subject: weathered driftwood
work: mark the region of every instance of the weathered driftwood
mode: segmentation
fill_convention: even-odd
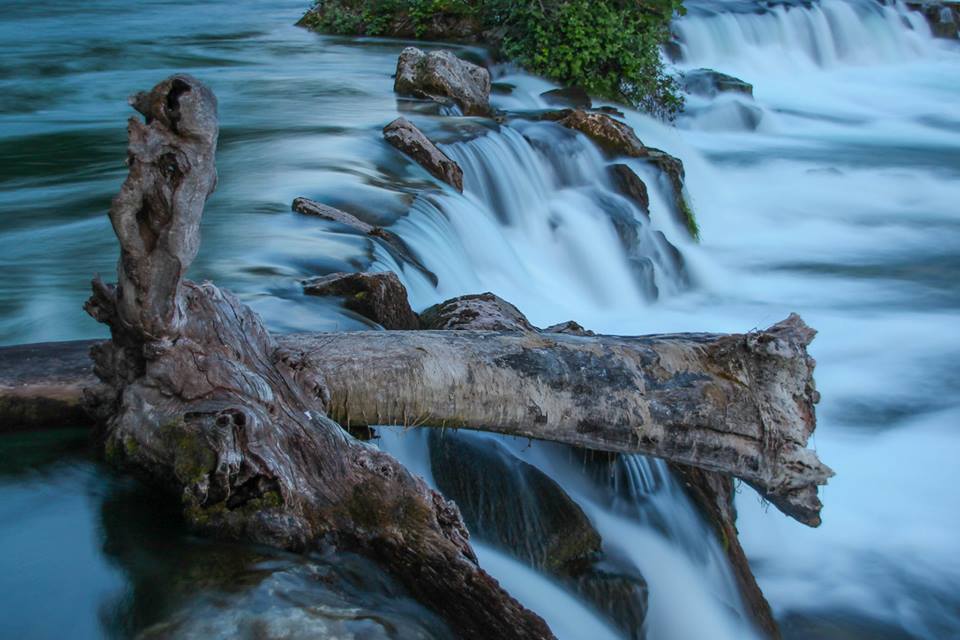
[[[780,509],[807,524],[818,525],[820,504],[815,491],[832,474],[805,445],[814,426],[812,364],[804,349],[813,333],[795,316],[766,330],[742,335],[679,334],[632,337],[588,336],[546,333],[414,331],[299,334],[275,337],[281,351],[301,353],[299,372],[323,378],[330,391],[332,417],[353,424],[419,424],[477,429],[569,443],[599,450],[646,453],[677,462],[734,475],[748,481]],[[33,394],[79,398],[81,388],[92,379],[82,374],[85,349],[94,342],[31,345],[32,360],[26,367],[38,374],[0,377],[0,398]],[[22,347],[0,349],[0,360],[14,373]],[[43,372],[61,366],[78,373],[47,380]],[[30,392],[14,390],[13,378]]]
[[[742,335],[685,334],[641,337],[583,337],[560,334],[468,331],[362,332],[335,335],[305,334],[280,337],[285,348],[303,352],[302,367],[323,374],[331,393],[330,416],[349,424],[408,424],[479,429],[609,451],[642,453],[741,477],[784,512],[807,525],[819,525],[821,504],[816,491],[833,474],[805,444],[815,427],[814,406],[818,398],[812,379],[813,362],[804,349],[814,334],[796,315],[766,330]]]
[[[523,607],[478,566],[457,508],[385,453],[352,438],[325,415],[326,386],[318,371],[305,366],[302,353],[277,344],[249,308],[211,284],[199,285],[180,279],[197,252],[199,215],[215,183],[213,156],[218,132],[215,97],[198,81],[188,76],[174,76],[132,102],[147,120],[130,119],[129,175],[110,212],[122,248],[116,288],[96,280],[87,311],[111,328],[112,340],[93,350],[97,374],[103,382],[101,401],[107,459],[181,495],[187,520],[200,531],[297,550],[330,543],[357,550],[383,563],[418,599],[444,616],[458,635],[471,638],[507,637],[546,638],[553,636],[543,620]]]
[[[435,287],[438,283],[437,276],[424,265],[413,253],[400,237],[382,227],[371,225],[348,213],[327,205],[302,197],[297,197],[292,204],[292,210],[301,214],[316,217],[341,224],[371,238],[374,242],[378,242],[401,264],[408,263],[426,276]]]

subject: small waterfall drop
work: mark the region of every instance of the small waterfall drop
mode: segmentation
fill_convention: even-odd
[[[468,141],[444,145],[444,151],[464,168],[465,184],[463,196],[450,191],[417,196],[408,215],[394,226],[429,267],[442,275],[438,289],[410,270],[403,275],[415,307],[422,307],[453,296],[489,290],[508,300],[522,300],[524,309],[535,323],[549,324],[569,319],[571,314],[585,306],[600,310],[616,307],[640,310],[659,297],[676,295],[688,290],[691,276],[677,247],[690,244],[672,222],[667,195],[660,189],[656,174],[640,162],[630,163],[651,190],[651,218],[613,188],[608,172],[608,163],[589,140],[556,124],[519,120]],[[389,258],[378,253],[377,269],[397,269]]]

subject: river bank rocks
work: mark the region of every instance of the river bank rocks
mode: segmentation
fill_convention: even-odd
[[[608,170],[611,180],[620,193],[635,203],[640,210],[649,216],[649,194],[646,185],[640,177],[626,164],[618,163],[609,166]]]
[[[409,305],[406,289],[394,272],[379,272],[377,273],[336,273],[303,281],[304,292],[309,295],[342,297],[344,306],[348,309],[379,324],[387,329],[410,330],[419,328],[419,323],[416,315]]]
[[[934,1],[925,1],[923,2],[908,2],[907,6],[911,9],[922,13],[930,27],[933,35],[938,38],[951,39],[960,39],[960,2]]]
[[[721,93],[736,93],[753,98],[753,85],[731,75],[705,68],[684,72],[681,81],[682,88],[689,94],[712,98]]]
[[[462,193],[463,189],[463,172],[460,166],[445,154],[414,125],[405,118],[400,117],[385,126],[383,130],[384,139],[392,146],[409,156],[436,178],[443,181]]]
[[[422,263],[401,238],[392,232],[381,227],[372,225],[359,219],[354,215],[322,203],[303,197],[294,198],[291,206],[292,210],[303,215],[315,217],[340,224],[360,234],[365,235],[385,249],[400,265],[409,264],[427,277],[435,287],[438,283],[438,277]]]
[[[491,90],[491,78],[488,70],[458,57],[448,50],[440,50],[427,53],[415,47],[407,47],[400,54],[397,64],[394,91],[400,95],[429,99],[445,104],[453,103],[459,107],[465,115],[490,115],[489,97]]]

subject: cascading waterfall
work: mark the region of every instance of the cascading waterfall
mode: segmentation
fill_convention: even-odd
[[[803,69],[832,67],[843,64],[871,64],[900,61],[929,53],[933,46],[928,25],[919,13],[908,10],[901,1],[887,5],[871,0],[824,0],[810,5],[780,4],[767,10],[757,11],[753,4],[745,11],[726,11],[724,3],[689,2],[690,15],[676,23],[674,29],[681,51],[681,60],[684,65],[730,68],[738,73],[766,67]]]
[[[673,296],[689,288],[690,273],[675,245],[689,244],[670,220],[668,200],[648,167],[635,162],[635,171],[645,178],[651,192],[651,219],[613,188],[607,173],[608,162],[588,139],[554,124],[519,120],[466,142],[444,145],[444,150],[464,168],[465,191],[462,196],[450,191],[417,197],[409,214],[394,227],[429,265],[443,275],[438,289],[410,270],[403,275],[415,307],[422,307],[452,296],[489,290],[508,300],[522,300],[533,321],[548,324],[568,319],[570,313],[583,307],[642,310],[659,296]],[[375,268],[398,270],[390,257],[378,252]]]

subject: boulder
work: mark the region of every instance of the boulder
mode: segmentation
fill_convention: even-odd
[[[489,97],[491,90],[491,80],[489,72],[484,68],[461,59],[448,50],[440,50],[427,53],[415,47],[407,47],[401,53],[398,60],[394,90],[401,95],[432,99],[444,103],[451,102],[457,104],[465,115],[490,115]]]
[[[403,330],[414,330],[419,328],[419,322],[408,301],[406,289],[395,274],[391,272],[377,273],[336,273],[303,281],[305,293],[318,296],[343,296],[346,308],[388,329]]]
[[[753,98],[753,86],[749,83],[730,75],[706,68],[701,68],[685,72],[681,80],[681,85],[686,92],[695,95],[712,98],[723,92],[739,93]]]
[[[338,223],[367,236],[385,248],[400,264],[409,263],[427,277],[435,287],[438,283],[438,277],[424,265],[413,253],[402,239],[395,234],[381,227],[371,225],[351,214],[319,202],[298,196],[292,203],[292,210],[303,215],[311,216]]]
[[[463,189],[463,172],[459,165],[445,154],[415,126],[405,118],[401,117],[388,124],[383,130],[384,137],[388,143],[413,159],[435,177],[445,182],[461,193]]]
[[[533,332],[537,330],[515,306],[491,293],[487,293],[466,295],[448,300],[423,311],[420,316],[421,328],[427,330],[442,330],[463,329],[501,331]]]

